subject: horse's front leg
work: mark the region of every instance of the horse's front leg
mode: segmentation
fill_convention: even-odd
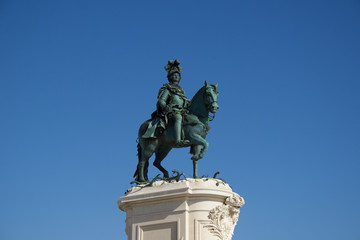
[[[203,147],[202,145],[193,145],[191,148],[190,153],[194,155],[191,158],[191,160],[199,160],[200,158],[200,154]]]
[[[193,160],[193,178],[198,178],[198,160]]]
[[[196,147],[195,145],[194,156],[190,159],[194,160],[198,160],[204,157],[205,154],[209,147],[209,144],[204,138],[197,134],[194,134],[191,142],[197,145]]]
[[[204,141],[203,147],[200,153],[200,159],[204,157],[205,154],[209,147],[209,143],[205,141],[205,138]]]
[[[194,154],[193,155],[193,157],[191,158],[193,161],[193,176],[194,178],[198,178],[198,160],[202,158],[200,156],[203,146],[201,145],[192,145],[190,153]]]
[[[191,159],[193,160],[193,176],[194,178],[198,178],[198,160],[202,158],[203,158],[204,155],[209,146],[209,145],[205,140],[204,138],[197,134],[193,134],[191,140],[191,142],[195,144],[192,148],[191,151],[192,154],[194,154]]]

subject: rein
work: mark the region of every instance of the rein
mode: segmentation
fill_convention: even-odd
[[[214,114],[209,116],[209,121],[213,121],[215,118],[215,113],[212,113]]]

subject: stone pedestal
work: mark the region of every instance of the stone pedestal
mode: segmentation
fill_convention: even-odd
[[[206,178],[198,179],[187,179],[169,183],[164,181],[155,182],[152,186],[144,187],[134,187],[128,190],[125,196],[118,201],[119,208],[126,213],[126,233],[129,240],[230,240],[239,215],[240,207],[244,204],[244,200],[237,194],[233,192],[229,185],[218,179]]]

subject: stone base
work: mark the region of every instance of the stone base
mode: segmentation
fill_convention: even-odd
[[[240,207],[244,204],[244,200],[237,194],[233,192],[229,185],[218,179],[208,178],[202,178],[198,179],[187,179],[174,182],[156,181],[153,186],[141,188],[137,186],[128,190],[125,196],[118,201],[119,208],[126,213],[126,233],[128,236],[128,240],[216,240],[220,239],[225,240],[230,240],[239,215]]]

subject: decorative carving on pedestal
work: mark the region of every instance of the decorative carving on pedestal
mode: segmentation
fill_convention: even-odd
[[[210,211],[208,217],[211,221],[210,224],[205,225],[204,227],[209,229],[210,232],[221,240],[231,240],[233,233],[235,227],[238,220],[240,209],[245,203],[244,199],[237,194],[233,194],[233,195],[227,198],[226,199],[223,205],[218,206],[211,210]]]

